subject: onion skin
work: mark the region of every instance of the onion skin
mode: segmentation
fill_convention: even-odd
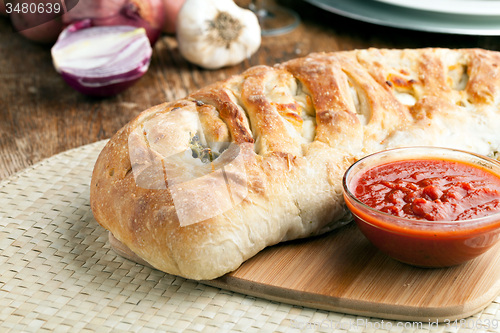
[[[71,87],[85,95],[101,97],[111,96],[119,93],[133,85],[147,72],[152,54],[152,49],[144,28],[137,28],[130,26],[106,26],[92,27],[89,20],[84,20],[69,26],[63,31],[51,51],[54,65],[56,70]]]
[[[22,36],[30,40],[38,43],[51,45],[54,44],[63,28],[62,20],[60,18],[42,24],[35,27],[23,30],[19,32]]]
[[[5,0],[0,0],[0,15],[3,16],[7,16],[5,4]]]
[[[175,34],[176,30],[177,20],[178,14],[185,1],[186,0],[163,0],[164,4],[165,16],[165,20],[162,31],[168,34]]]
[[[61,17],[63,10],[61,6],[61,14],[52,14],[33,12],[21,13],[23,12],[13,11],[9,14],[11,22],[16,31],[26,38],[32,41],[45,44],[53,44],[57,39],[63,29],[63,25]],[[44,4],[54,3],[54,0],[33,0],[29,3]],[[0,3],[4,4],[4,0],[0,0]],[[13,4],[21,2],[19,1],[14,1]]]
[[[63,17],[63,23],[67,25],[85,19],[90,19],[93,26],[113,26],[126,25],[145,28],[148,37],[152,46],[156,43],[161,34],[161,30],[164,24],[165,18],[163,0],[80,0],[78,4]]]

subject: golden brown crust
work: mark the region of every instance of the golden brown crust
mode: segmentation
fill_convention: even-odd
[[[145,111],[119,131],[104,148],[96,162],[91,185],[91,204],[96,220],[128,248],[154,267],[169,273],[195,279],[212,279],[232,270],[265,247],[283,241],[318,234],[339,226],[344,210],[341,192],[341,178],[346,168],[361,156],[386,148],[408,145],[438,145],[464,149],[495,156],[500,148],[500,138],[494,125],[500,123],[500,53],[476,49],[430,49],[396,50],[374,49],[332,53],[319,53],[271,67],[258,65],[241,74],[202,89],[179,101],[160,105]]]

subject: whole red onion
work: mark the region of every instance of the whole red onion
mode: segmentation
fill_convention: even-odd
[[[174,34],[176,31],[176,27],[178,14],[181,8],[186,0],[163,0],[164,4],[165,14],[165,20],[162,31],[169,34]]]
[[[0,0],[0,15],[5,16],[7,16],[5,4],[4,0]]]
[[[58,18],[31,28],[25,28],[19,31],[20,34],[29,40],[44,44],[53,44],[57,40],[58,36],[63,28],[62,19]],[[24,25],[22,17],[11,18],[11,20],[13,25],[18,28]]]
[[[63,23],[69,24],[86,19],[90,19],[93,26],[109,26],[126,25],[145,28],[148,37],[152,46],[155,44],[159,37],[164,23],[165,17],[164,5],[163,0],[80,0],[78,4],[63,17]]]
[[[12,25],[20,34],[29,39],[36,42],[52,44],[56,41],[58,36],[63,28],[61,17],[64,13],[65,7],[61,5],[61,0],[33,0],[28,2],[24,2],[19,0],[13,0],[5,5],[6,12],[10,17]],[[1,4],[5,0],[0,0]]]

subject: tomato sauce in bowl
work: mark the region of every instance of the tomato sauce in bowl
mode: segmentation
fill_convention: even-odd
[[[416,159],[390,162],[373,168],[358,177],[352,185],[355,195],[360,201],[373,208],[399,217],[421,219],[432,221],[446,220],[451,221],[471,219],[488,215],[494,212],[500,212],[500,178],[483,168],[466,163],[449,160],[425,159]]]
[[[456,265],[472,259],[485,252],[498,241],[500,233],[500,163],[486,157],[452,149],[425,147],[411,147],[384,151],[365,157],[351,166],[344,176],[344,197],[347,205],[353,214],[359,228],[368,239],[383,252],[400,261],[418,266],[437,267]]]

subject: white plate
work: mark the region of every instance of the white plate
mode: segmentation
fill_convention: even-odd
[[[500,35],[500,18],[497,16],[489,16],[450,14],[433,11],[427,11],[417,10],[400,6],[394,6],[380,1],[366,0],[305,0],[308,2],[320,8],[343,16],[358,20],[380,25],[421,31],[470,35],[496,36]]]
[[[500,16],[500,1],[494,0],[374,0],[381,2],[397,6],[420,10],[431,11],[452,14],[472,15],[491,16]]]

